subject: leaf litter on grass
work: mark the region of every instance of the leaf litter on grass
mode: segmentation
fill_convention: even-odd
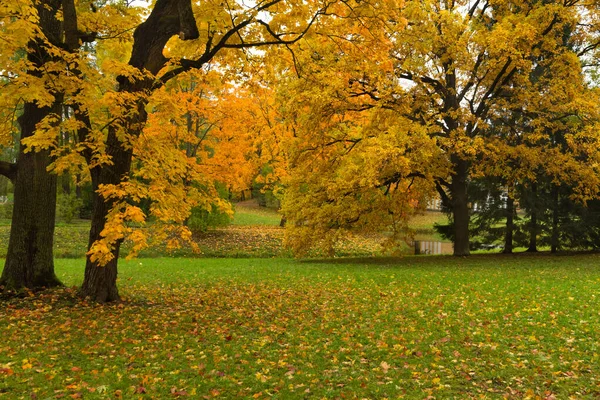
[[[565,267],[553,257],[525,258],[479,257],[463,260],[442,257],[393,259],[367,263],[296,262],[292,260],[144,260],[144,271],[134,270],[135,263],[125,263],[122,268],[121,291],[128,299],[125,303],[104,307],[79,301],[72,288],[33,294],[23,300],[7,302],[0,312],[0,396],[11,398],[216,398],[427,398],[595,398],[600,395],[599,322],[600,272],[597,267],[598,256],[578,256]]]

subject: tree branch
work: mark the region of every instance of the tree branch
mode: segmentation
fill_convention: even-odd
[[[4,176],[13,182],[16,178],[17,170],[17,164],[4,161],[0,161],[0,175]]]
[[[145,69],[149,71],[154,75],[158,73],[168,60],[163,55],[164,46],[173,35],[178,35],[184,40],[198,39],[199,35],[191,4],[191,0],[158,0],[155,5],[149,17],[141,24],[136,29],[134,33],[134,44],[129,64],[141,70]]]
[[[475,83],[475,82],[477,78],[477,74],[480,66],[483,60],[483,52],[478,54],[476,61],[472,70],[471,76],[469,80],[465,86],[464,86],[462,91],[459,94],[457,98],[458,103],[461,103],[467,93]]]
[[[502,80],[511,64],[512,64],[512,58],[508,57],[505,63],[486,92],[483,96],[475,112],[475,116],[480,117],[481,113],[482,113],[486,106],[486,101],[495,93],[496,89]],[[513,72],[515,69],[513,67]],[[504,83],[506,80],[504,78]]]
[[[252,16],[236,25],[232,26],[211,49],[212,41],[210,37],[203,54],[198,58],[194,60],[182,59],[179,62],[180,66],[173,69],[163,74],[157,81],[155,88],[161,87],[167,82],[175,77],[192,69],[198,69],[211,60],[220,50],[228,48],[233,49],[243,49],[261,47],[273,45],[284,45],[288,46],[297,42],[303,38],[319,17],[325,13],[331,3],[329,3],[315,13],[303,30],[297,33],[289,32],[276,33],[269,24]],[[230,39],[235,35],[241,38],[240,31],[254,22],[264,27],[267,32],[273,39],[256,42],[246,42],[240,39],[240,43],[229,43]],[[282,0],[274,0],[264,4],[256,9],[262,11],[280,2]],[[291,39],[283,39],[283,35],[296,35]]]
[[[435,183],[436,189],[441,198],[442,204],[444,208],[450,208],[452,204],[452,202],[450,198],[447,193],[442,186],[442,184],[440,181],[440,179],[436,179]]]
[[[98,34],[97,32],[83,32],[78,29],[77,11],[73,0],[62,0],[63,20],[63,28],[65,37],[64,44],[66,50],[72,52],[79,48],[79,41],[86,42],[92,42],[97,38]]]

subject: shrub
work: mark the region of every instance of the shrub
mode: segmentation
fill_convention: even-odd
[[[73,193],[69,194],[59,194],[57,198],[57,217],[66,223],[70,223],[74,218],[79,217],[81,207],[83,206],[83,200],[79,198]]]
[[[190,216],[187,222],[187,225],[192,232],[205,232],[209,229],[228,225],[231,221],[230,217],[226,212],[221,211],[214,203],[210,212],[204,208],[198,207],[193,208]]]

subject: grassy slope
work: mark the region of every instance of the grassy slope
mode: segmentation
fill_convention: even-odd
[[[240,226],[279,226],[281,220],[281,216],[277,211],[270,209],[258,207],[253,201],[239,202],[235,206],[235,214],[231,225]]]
[[[296,261],[288,259],[161,259],[121,262],[119,284],[128,302],[117,306],[100,307],[75,301],[71,291],[40,294],[0,307],[0,398],[55,398],[63,395],[88,399],[127,398],[166,398],[188,395],[192,398],[358,398],[502,398],[596,398],[600,393],[600,312],[600,259],[599,255],[555,256],[525,256],[419,257],[317,261]],[[82,276],[82,260],[57,260],[58,274],[67,285],[80,284]]]

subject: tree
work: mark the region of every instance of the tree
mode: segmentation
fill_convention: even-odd
[[[152,230],[146,229],[137,232],[139,246],[145,246],[144,241],[151,236],[154,243],[166,243],[172,247],[179,245],[178,238],[192,238],[183,226],[202,227],[200,216],[213,213],[231,217],[233,211],[223,192],[238,193],[249,188],[254,172],[257,168],[254,147],[256,133],[251,125],[255,112],[255,106],[244,90],[226,82],[222,73],[213,71],[192,71],[155,92],[149,105],[152,110],[141,138],[135,145],[133,155],[133,167],[127,183],[150,205],[143,210],[151,222]],[[196,245],[188,239],[187,244]],[[173,229],[180,233],[174,235]]]
[[[0,283],[4,290],[16,291],[27,288],[53,287],[61,284],[54,274],[53,252],[54,216],[56,197],[56,177],[47,171],[50,160],[50,151],[29,152],[21,145],[16,163],[0,162],[0,172],[12,181],[15,189],[13,214],[8,252]],[[60,7],[60,1],[50,1],[45,4],[38,4],[34,7],[27,4],[5,4],[1,12],[3,32],[10,36],[23,35],[27,42],[6,48],[0,53],[7,67],[9,92],[18,91],[18,86],[23,84],[35,88],[28,93],[19,93],[25,99],[21,114],[17,119],[22,139],[34,136],[38,125],[43,123],[56,124],[56,118],[60,114],[61,94],[52,83],[57,74],[43,72],[55,59],[49,48],[61,44],[61,23],[55,16]],[[3,93],[4,100],[16,108],[14,100],[16,93]],[[19,54],[24,47],[27,54]]]
[[[597,183],[598,171],[593,161],[597,156],[590,144],[598,142],[598,136],[593,134],[598,123],[597,102],[598,91],[590,86],[585,76],[586,63],[585,58],[597,47],[598,37],[592,28],[583,33],[579,30],[586,17],[580,16],[583,20],[567,22],[563,25],[563,34],[556,38],[556,46],[542,49],[531,56],[532,66],[529,78],[521,87],[513,89],[514,95],[490,115],[491,135],[480,161],[474,169],[474,175],[500,179],[509,194],[508,205],[516,198],[529,213],[529,251],[536,251],[538,235],[543,233],[544,225],[550,226],[551,239],[548,243],[554,251],[568,243],[560,244],[563,228],[558,226],[560,220],[599,194],[600,188]],[[512,219],[507,217],[505,252],[512,248],[509,239],[513,230]],[[526,108],[519,102],[512,102],[513,98],[527,99]]]
[[[236,57],[231,51],[270,45],[289,45],[300,39],[329,4],[325,3],[270,1],[252,5],[204,2],[193,6],[190,0],[157,0],[148,18],[135,29],[131,54],[127,67],[121,64],[122,71],[117,78],[117,87],[114,94],[116,108],[106,138],[95,133],[89,104],[74,105],[80,139],[88,145],[82,153],[89,163],[94,197],[88,256],[81,294],[100,302],[119,300],[116,283],[117,267],[120,246],[124,236],[119,224],[107,223],[111,219],[121,220],[130,218],[136,221],[142,217],[134,206],[130,207],[126,199],[136,200],[138,194],[131,192],[128,180],[136,140],[140,137],[148,117],[147,108],[151,94],[176,77],[192,70],[201,70],[212,62],[218,62],[223,68]],[[170,59],[163,54],[168,50],[173,54]],[[184,41],[194,42],[192,46],[187,46]],[[181,40],[170,41],[178,35]],[[106,162],[96,162],[99,158]]]
[[[97,31],[78,29],[77,18],[78,10],[95,29],[102,24],[104,33],[110,32],[109,26],[122,22],[111,3],[106,3],[102,10],[109,13],[97,13],[94,5],[87,2],[78,3],[79,11],[73,0],[52,0],[48,1],[11,1],[3,3],[0,13],[2,20],[1,27],[6,38],[0,51],[7,83],[2,94],[3,106],[19,110],[23,100],[21,115],[17,118],[20,128],[20,143],[17,164],[3,163],[0,172],[14,180],[15,192],[14,207],[9,248],[2,279],[6,289],[13,290],[54,286],[59,284],[54,274],[52,250],[56,202],[56,176],[50,173],[59,156],[54,148],[60,134],[66,127],[63,120],[65,103],[79,95],[82,89],[76,86],[79,67],[89,65],[89,51],[81,51],[85,45],[98,37]],[[95,68],[87,68],[87,72],[93,72]],[[88,77],[101,75],[92,73]],[[18,113],[13,111],[11,119]],[[91,13],[97,18],[89,18]],[[112,38],[120,39],[118,34]],[[112,13],[112,18],[105,18]]]
[[[564,47],[562,40],[566,29],[576,29],[578,40],[592,45],[596,39],[576,23],[586,15],[578,10],[590,4],[583,2],[481,2],[409,1],[400,6],[391,1],[374,3],[366,2],[350,6],[336,21],[340,26],[327,26],[311,35],[312,42],[301,43],[296,64],[300,82],[292,90],[295,94],[296,110],[310,109],[311,117],[321,118],[322,126],[309,125],[300,141],[304,143],[301,164],[310,163],[334,169],[331,174],[337,177],[345,176],[342,168],[349,168],[341,159],[354,160],[355,173],[363,177],[364,187],[347,187],[346,205],[373,200],[361,191],[367,189],[372,197],[377,190],[387,192],[385,182],[398,183],[400,188],[414,178],[431,180],[424,190],[434,184],[447,209],[451,210],[453,222],[454,254],[460,256],[469,254],[470,236],[469,230],[470,214],[468,189],[475,167],[488,148],[498,141],[492,122],[496,114],[515,108],[527,109],[541,99],[556,105],[571,84],[581,85],[583,77],[578,66],[578,52]],[[361,152],[352,140],[364,142],[365,136],[352,137],[344,133],[349,130],[323,121],[337,114],[358,113],[369,109],[379,116],[377,130],[391,133],[377,145],[379,149],[391,146],[400,154],[395,161],[402,167],[423,144],[422,139],[397,145],[395,131],[407,137],[419,129],[434,141],[437,150],[431,148],[414,169],[396,167],[387,169],[381,162],[376,175],[362,165],[363,160],[374,158],[378,151]],[[313,205],[298,202],[299,197],[326,191],[332,179],[300,187],[290,200],[289,213],[297,208],[296,221],[304,230],[316,224],[336,229],[340,224],[330,220],[334,213],[312,214],[313,207],[329,207],[332,195],[312,199]],[[530,76],[540,64],[538,56],[542,51],[552,55],[543,63],[553,63],[553,84],[544,87],[531,81]],[[328,137],[338,131],[336,140],[324,140],[315,147],[314,135]],[[328,150],[336,144],[341,149],[339,154],[331,155]],[[564,101],[560,107],[567,108],[577,101]],[[301,213],[294,203],[311,209]],[[354,216],[348,220],[350,226],[361,219]],[[591,6],[589,15],[597,15],[598,10]],[[558,87],[562,79],[569,83],[565,88]],[[389,212],[386,208],[380,208],[379,213]],[[308,84],[319,88],[311,91]],[[542,145],[534,153],[541,154]],[[311,67],[302,68],[303,61]],[[502,168],[512,169],[503,162]],[[322,173],[318,166],[311,169]]]

